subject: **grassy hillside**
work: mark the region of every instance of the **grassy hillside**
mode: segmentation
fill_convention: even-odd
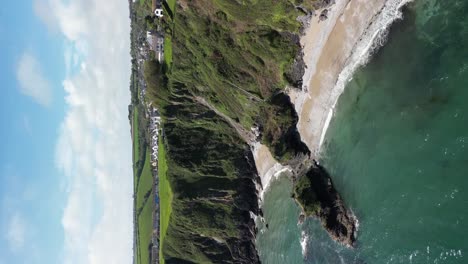
[[[152,230],[152,201],[155,199],[152,192],[148,199],[145,203],[140,214],[138,216],[138,246],[137,248],[138,260],[137,264],[145,264],[149,263],[149,246],[151,242]]]
[[[164,144],[162,138],[163,137],[159,137],[158,162],[159,189],[160,201],[160,264],[164,264],[165,262],[163,256],[162,248],[164,247],[164,242],[167,231],[169,225],[170,217],[172,210],[172,203],[173,195],[167,175],[167,171],[168,169],[166,159],[166,154],[164,148]]]
[[[305,15],[296,9],[294,3],[285,0],[272,2],[264,0],[245,2],[216,0],[212,1],[199,0],[193,1],[178,0],[174,19],[165,16],[166,39],[172,39],[166,42],[167,59],[171,69],[166,73],[168,85],[183,84],[187,92],[204,98],[220,111],[239,123],[247,130],[254,126],[258,126],[262,132],[262,141],[269,146],[277,159],[285,161],[290,157],[305,151],[305,145],[301,146],[301,142],[295,130],[291,131],[297,121],[294,109],[286,96],[277,96],[288,85],[299,86],[301,81],[292,77],[299,71],[303,70],[299,54],[300,48],[298,34],[301,25],[295,19],[300,15]],[[154,90],[153,97],[159,97],[158,91]]]
[[[137,160],[139,157],[140,146],[139,143],[139,135],[138,116],[138,111],[133,110],[133,115],[132,123],[133,143],[133,161]],[[138,177],[135,176],[137,172],[136,165],[134,161],[134,164],[133,168],[134,178],[134,191],[136,191],[138,181]]]
[[[298,59],[299,51],[298,34],[300,26],[296,19],[302,12],[295,8],[296,3],[286,0],[273,1],[178,0],[170,16],[165,16],[162,21],[166,34],[166,58],[166,64],[160,65],[154,61],[148,61],[145,65],[145,76],[148,86],[148,96],[159,109],[163,118],[164,143],[161,149],[165,159],[159,161],[168,171],[161,170],[161,216],[162,256],[166,263],[259,263],[254,244],[255,227],[249,212],[259,213],[255,181],[259,181],[250,148],[225,119],[196,99],[202,98],[215,109],[248,131],[255,126],[262,132],[262,141],[270,147],[277,158],[283,162],[299,153],[307,152],[294,128],[297,118],[289,99],[283,92],[286,86],[300,85],[300,80],[294,77],[300,75],[302,64]],[[172,191],[171,205],[165,205],[168,199],[163,196],[163,189]],[[170,186],[165,186],[165,178]]]
[[[197,263],[226,261],[226,263],[254,263],[258,260],[255,252],[251,234],[253,230],[253,222],[250,218],[249,211],[258,212],[255,187],[253,181],[256,176],[252,158],[248,146],[244,144],[234,130],[223,120],[212,111],[197,104],[192,99],[175,96],[171,98],[179,103],[167,107],[164,128],[166,136],[165,146],[167,150],[167,176],[174,194],[169,224],[162,249],[166,263],[184,263],[184,261],[193,261]]]
[[[146,145],[146,121],[143,114],[140,113],[141,109],[139,105],[138,105],[133,108],[133,117],[132,121],[133,131],[133,141],[134,177],[135,198],[134,205],[135,214],[136,246],[134,258],[136,263],[148,263],[149,259],[149,254],[148,247],[151,243],[152,221],[152,202],[154,199],[151,190],[153,183],[153,179],[151,171],[149,150]]]
[[[138,211],[142,210],[143,206],[148,198],[151,192],[153,183],[153,178],[151,168],[150,152],[148,148],[146,151],[146,156],[143,169],[140,174],[139,179],[138,187],[136,192],[137,204],[137,211]]]

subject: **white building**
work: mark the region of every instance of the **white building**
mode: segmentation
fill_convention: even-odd
[[[159,8],[156,8],[154,12],[154,14],[157,15],[155,16],[159,18],[163,17],[163,9]]]

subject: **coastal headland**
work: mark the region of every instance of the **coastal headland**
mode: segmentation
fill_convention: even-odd
[[[331,179],[333,175],[328,175],[327,171],[318,162],[320,158],[320,148],[323,142],[329,124],[332,118],[337,101],[344,89],[347,82],[358,67],[366,63],[373,52],[384,43],[388,27],[397,19],[401,18],[401,7],[410,1],[400,0],[378,0],[374,1],[352,0],[338,0],[329,3],[317,10],[304,27],[300,42],[301,43],[305,68],[302,83],[302,89],[289,88],[288,93],[298,115],[297,129],[301,139],[307,146],[311,153],[309,158],[304,159],[301,167],[293,166],[280,166],[271,155],[266,154],[267,148],[258,145],[253,152],[264,189],[268,188],[271,179],[279,175],[286,170],[292,171],[296,187],[293,195],[303,210],[302,220],[304,216],[314,216],[321,220],[322,224],[333,239],[342,243],[347,246],[353,246],[356,239],[357,225],[357,220],[352,211],[346,208],[344,202],[333,185]]]
[[[303,215],[317,217],[333,239],[348,246],[354,246],[357,221],[333,185],[330,175],[318,163],[321,143],[333,113],[334,105],[355,68],[364,62],[378,39],[385,36],[386,24],[380,24],[387,16],[392,17],[392,0],[378,0],[371,3],[362,0],[284,1],[271,2],[263,0],[247,4],[242,1],[179,1],[162,2],[163,16],[152,14],[150,1],[132,2],[135,7],[134,19],[142,34],[135,34],[138,44],[134,50],[142,50],[139,45],[153,49],[138,61],[139,76],[146,88],[143,98],[161,114],[161,144],[159,148],[164,150],[164,171],[163,175],[168,184],[162,185],[172,193],[170,200],[161,197],[161,219],[165,219],[162,225],[159,252],[159,263],[191,263],[195,262],[256,263],[260,261],[255,247],[256,227],[254,222],[262,217],[261,207],[263,194],[272,180],[283,172],[289,172],[296,186],[291,192],[303,209]],[[148,40],[143,39],[145,29]]]

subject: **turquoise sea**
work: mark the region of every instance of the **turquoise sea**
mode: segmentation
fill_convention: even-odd
[[[360,221],[357,248],[347,249],[331,241],[315,220],[309,219],[302,226],[297,225],[297,206],[290,202],[291,186],[287,178],[276,180],[265,195],[264,210],[269,228],[258,236],[258,245],[264,263],[416,263],[442,263],[455,264],[468,263],[468,39],[468,0],[416,0],[404,9],[404,20],[392,24],[386,44],[375,53],[369,63],[356,72],[338,102],[336,113],[331,123],[322,149],[321,162],[329,171],[346,204],[354,211]],[[302,231],[309,238],[303,257],[300,245]],[[268,258],[270,254],[281,258]]]

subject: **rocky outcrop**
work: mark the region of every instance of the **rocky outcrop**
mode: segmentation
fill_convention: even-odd
[[[332,239],[352,248],[356,240],[357,220],[351,211],[347,209],[340,195],[335,188],[331,179],[327,171],[315,161],[305,175],[298,177],[295,182],[294,197],[301,206],[305,215],[316,217],[321,221],[322,225],[328,232]],[[299,217],[304,219],[304,216]]]
[[[292,64],[290,68],[290,70],[285,73],[285,76],[289,83],[293,85],[291,86],[298,89],[302,88],[303,77],[305,72],[305,63],[303,59],[303,55],[302,51],[297,54],[297,55]]]

